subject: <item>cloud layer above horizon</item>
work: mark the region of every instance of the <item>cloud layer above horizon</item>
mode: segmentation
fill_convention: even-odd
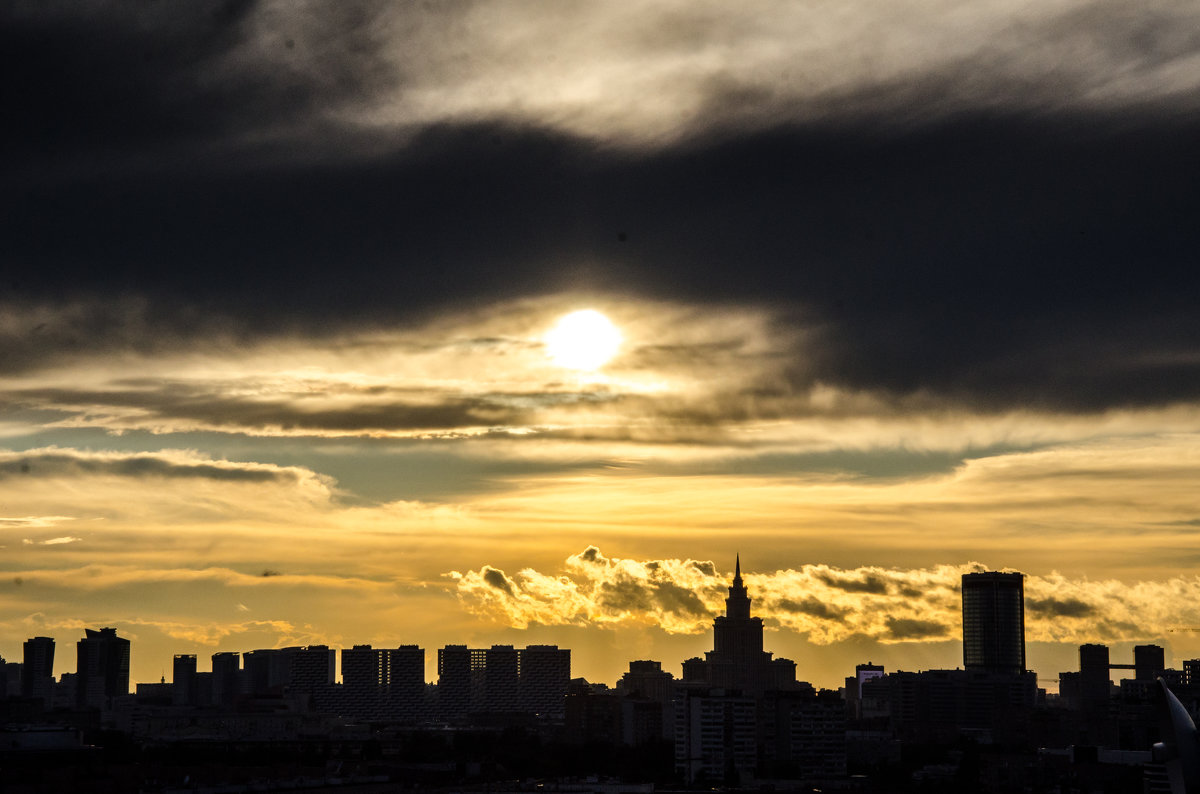
[[[589,625],[632,624],[661,627],[666,633],[708,633],[714,617],[725,612],[723,601],[732,576],[709,561],[672,559],[638,560],[606,558],[595,545],[565,559],[564,574],[553,575],[526,568],[511,575],[490,566],[450,575],[468,608],[522,629],[533,623],[548,625]],[[887,643],[952,639],[960,636],[961,612],[959,585],[963,574],[990,569],[979,562],[919,569],[868,567],[841,569],[817,563],[793,569],[743,575],[753,601],[753,612],[775,631],[795,633],[820,646],[845,641],[857,635]],[[1111,580],[1072,579],[1055,573],[1025,577],[1026,641],[1080,644],[1091,642],[1151,641],[1181,625],[1196,624],[1200,611],[1179,606],[1193,603],[1200,592],[1200,576],[1180,577],[1161,582],[1123,583]]]
[[[770,556],[752,580],[773,631],[850,664],[864,641],[905,657],[956,638],[954,578],[974,563],[1026,571],[1030,637],[1049,644],[1157,639],[1175,622],[1160,604],[1194,600],[1200,466],[1200,226],[1200,47],[1196,4],[903,0],[897,3],[657,2],[392,4],[228,1],[211,3],[13,2],[0,9],[0,67],[12,77],[0,161],[10,185],[0,202],[0,649],[24,634],[115,621],[158,652],[256,642],[485,642],[501,639],[653,635],[675,650],[706,626],[727,584],[711,561],[757,549]],[[618,355],[596,373],[562,369],[547,356],[545,334],[561,315],[585,307],[605,312],[624,336]]]

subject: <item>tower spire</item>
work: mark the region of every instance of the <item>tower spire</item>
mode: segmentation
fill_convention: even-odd
[[[729,618],[750,619],[750,601],[740,573],[740,553],[735,558],[735,576],[729,588],[729,596],[726,600],[726,616]]]

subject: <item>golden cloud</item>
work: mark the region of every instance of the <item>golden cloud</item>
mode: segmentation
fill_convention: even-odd
[[[466,573],[450,572],[464,606],[475,613],[520,629],[531,625],[658,626],[668,633],[695,634],[710,631],[713,617],[724,612],[723,599],[733,574],[717,570],[713,562],[688,559],[608,559],[593,545],[566,559],[563,574],[552,575],[525,568],[511,575],[489,565]],[[848,570],[820,564],[744,575],[757,615],[776,630],[797,633],[814,644],[827,645],[860,636],[887,643],[961,638],[960,585],[962,574],[987,569],[980,562],[912,569],[897,569],[868,566]],[[1032,641],[1075,643],[1157,639],[1178,623],[1200,623],[1200,575],[1126,584],[1115,580],[1070,579],[1054,572],[1046,576],[1026,575],[1026,639]]]

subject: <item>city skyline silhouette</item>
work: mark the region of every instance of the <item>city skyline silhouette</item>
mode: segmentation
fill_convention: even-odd
[[[174,748],[176,771],[237,789],[242,770],[300,741],[309,744],[308,785],[370,784],[419,779],[437,787],[499,775],[510,790],[530,790],[520,774],[547,775],[547,761],[584,746],[618,755],[602,764],[592,754],[557,766],[570,782],[586,770],[607,769],[604,786],[694,786],[771,787],[854,786],[861,791],[938,791],[942,780],[999,792],[1094,778],[1115,789],[1189,793],[1200,743],[1191,712],[1200,700],[1200,658],[1169,668],[1161,645],[1136,646],[1132,665],[1113,661],[1105,644],[1080,645],[1078,670],[1059,672],[1059,693],[1048,694],[1025,661],[1023,574],[974,571],[961,575],[962,667],[916,671],[890,670],[872,662],[858,663],[838,690],[818,689],[796,676],[796,663],[764,650],[763,619],[754,615],[738,555],[723,612],[712,620],[712,650],[682,662],[682,676],[674,676],[657,660],[633,659],[615,687],[572,676],[570,649],[549,645],[474,647],[455,643],[437,650],[437,682],[424,681],[424,649],[412,644],[392,649],[358,645],[338,651],[323,645],[215,653],[210,673],[199,671],[195,654],[175,654],[171,682],[129,684],[131,643],[111,628],[87,629],[77,644],[77,671],[53,678],[54,639],[40,636],[25,641],[23,663],[0,663],[0,708],[10,721],[2,728],[5,782],[46,781],[46,761],[55,763],[60,786],[70,789],[85,779],[145,776],[158,748]],[[455,762],[417,765],[402,761],[413,741],[440,744]],[[522,761],[488,762],[500,737],[545,747]],[[345,753],[354,765],[349,777],[311,778],[314,762]],[[383,740],[391,747],[392,763],[365,764],[368,744],[377,754]],[[1133,671],[1116,686],[1110,677],[1115,668]],[[916,766],[906,756],[951,762]],[[141,748],[134,757],[114,750],[122,744]],[[985,771],[993,752],[1001,771]],[[980,757],[968,766],[964,751]],[[473,735],[474,749],[459,740]]]
[[[75,672],[74,646],[87,631],[111,629],[130,644],[129,679],[151,684],[171,675],[175,657],[196,657],[200,674],[214,654],[295,647],[424,649],[424,682],[438,679],[436,648],[570,648],[573,676],[615,686],[635,660],[719,677],[733,658],[764,662],[737,685],[756,693],[789,659],[815,690],[840,690],[859,665],[963,674],[889,682],[960,694],[1018,666],[1054,695],[1058,672],[1080,672],[1067,699],[1102,703],[1101,663],[1081,665],[1081,646],[1105,646],[1114,665],[1161,647],[1167,670],[1200,657],[1200,316],[1199,47],[1200,9],[1182,3],[867,3],[721,2],[557,5],[185,0],[170,4],[15,2],[0,7],[0,60],[9,79],[0,160],[0,657],[23,660],[26,640],[54,639],[53,676]],[[1021,573],[1023,662],[1015,662],[1016,623],[963,644],[963,576]],[[775,698],[774,713],[821,722],[827,702]],[[753,621],[726,615],[729,582],[738,577],[753,600]],[[988,622],[1008,608],[999,580],[969,613]],[[750,706],[699,699],[696,707],[744,721]],[[1150,738],[1133,715],[1129,696],[1123,742]],[[1035,727],[1062,741],[1069,731],[1039,711]],[[788,732],[779,728],[771,763],[784,770]],[[618,709],[596,691],[598,716]]]

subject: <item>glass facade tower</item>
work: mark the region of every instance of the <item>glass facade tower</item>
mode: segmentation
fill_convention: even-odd
[[[962,581],[963,639],[964,667],[969,670],[982,670],[1004,673],[1022,673],[1026,670],[1023,604],[1023,573],[980,572],[963,574]]]

